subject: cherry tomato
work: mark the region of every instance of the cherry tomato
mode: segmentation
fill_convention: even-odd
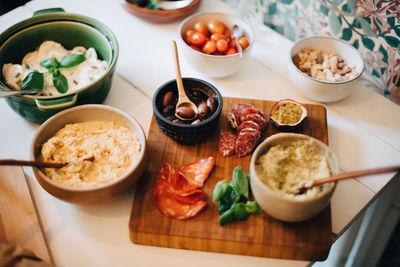
[[[212,33],[220,33],[220,34],[224,33],[226,27],[225,24],[220,21],[216,20],[212,20],[214,21],[210,21],[208,24],[209,31]]]
[[[249,42],[247,38],[245,37],[243,37],[239,39],[239,44],[244,51],[249,45]]]
[[[203,34],[207,36],[209,34],[209,30],[207,25],[203,22],[197,22],[194,26],[194,31],[203,33]]]
[[[207,41],[205,45],[203,46],[202,51],[207,54],[211,54],[216,51],[216,45],[215,41],[209,40],[211,41]]]
[[[228,41],[224,39],[219,39],[216,44],[216,47],[219,52],[226,52],[228,50],[229,46]]]
[[[202,52],[201,48],[195,45],[190,45],[191,48],[197,51]]]
[[[186,43],[191,44],[191,40],[192,36],[195,32],[193,30],[190,30],[186,31],[184,35],[184,39]]]
[[[230,29],[226,28],[224,33],[225,35],[228,39],[229,40],[233,39],[232,38],[232,33]]]
[[[231,47],[229,48],[233,48],[237,49],[236,40],[234,39],[233,38],[230,42],[229,46]]]
[[[211,35],[210,39],[216,42],[220,39],[224,39],[228,41],[228,39],[226,35],[217,33],[215,33]]]
[[[207,37],[202,33],[198,32],[194,32],[191,38],[191,42],[193,45],[202,46],[206,43],[207,39]]]
[[[225,53],[225,55],[230,55],[238,53],[237,49],[235,48],[229,48]]]

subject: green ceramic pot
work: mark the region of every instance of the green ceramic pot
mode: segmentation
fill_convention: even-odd
[[[0,34],[0,70],[5,63],[21,64],[23,58],[27,53],[35,50],[43,41],[52,40],[60,43],[67,49],[71,49],[76,46],[94,47],[100,59],[104,60],[108,63],[108,67],[105,73],[97,80],[93,83],[85,87],[62,96],[35,96],[29,95],[8,97],[6,101],[13,110],[26,119],[33,122],[41,123],[54,114],[61,110],[75,105],[95,103],[102,103],[108,95],[111,85],[113,74],[114,74],[119,51],[117,39],[110,29],[98,21],[92,18],[77,14],[65,13],[63,9],[59,8],[52,8],[35,12],[33,17],[20,22],[12,26]],[[6,86],[1,70],[0,79],[0,90],[13,90]]]

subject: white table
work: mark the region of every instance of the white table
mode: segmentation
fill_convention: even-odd
[[[189,264],[193,266],[306,266],[308,262],[273,259],[172,249],[137,245],[129,241],[128,222],[132,204],[134,189],[110,203],[98,206],[80,207],[57,200],[42,189],[35,179],[30,168],[24,168],[26,177],[31,189],[52,255],[57,266],[185,266]],[[0,17],[0,31],[24,19],[31,17],[34,11],[45,8],[62,7],[68,12],[83,14],[102,21],[116,34],[120,47],[120,55],[110,94],[104,103],[120,108],[137,118],[147,133],[151,118],[151,98],[157,87],[166,81],[174,78],[174,72],[170,44],[171,39],[176,39],[179,22],[167,24],[154,24],[142,21],[128,13],[117,0],[68,0],[35,0]],[[327,105],[329,144],[338,157],[342,171],[398,164],[400,157],[400,107],[360,83],[349,97],[339,102]],[[292,42],[266,27],[260,26],[257,31],[257,38],[251,58],[241,72],[228,78],[212,79],[203,76],[195,71],[182,58],[181,65],[183,76],[204,79],[215,85],[224,96],[275,100],[290,98],[306,103],[316,103],[299,94],[288,80],[286,68],[288,52]],[[393,174],[386,174],[339,182],[332,200],[332,222],[334,235],[341,235],[379,194],[393,178]],[[0,110],[2,126],[0,130],[0,158],[11,158],[28,159],[31,140],[39,125],[27,122],[11,110],[4,100],[0,100]],[[199,11],[215,11],[235,13],[230,7],[219,1],[203,0]]]

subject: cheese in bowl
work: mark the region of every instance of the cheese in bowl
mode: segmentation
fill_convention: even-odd
[[[256,162],[256,170],[262,182],[268,186],[273,190],[288,198],[305,199],[314,197],[328,188],[333,187],[332,183],[324,185],[313,187],[301,193],[298,188],[300,183],[314,179],[331,176],[331,171],[327,159],[327,153],[320,148],[313,139],[305,140],[295,140],[287,143],[274,145],[264,154],[260,156]]]
[[[65,167],[59,168],[46,168],[45,172],[48,177],[58,183],[74,187],[91,187],[109,183],[123,175],[139,157],[141,148],[138,138],[132,131],[117,122],[96,120],[77,123],[68,124],[43,144],[41,151],[41,159],[46,162],[69,162]],[[90,158],[95,160],[86,160]]]
[[[265,212],[277,219],[289,222],[298,222],[307,220],[315,216],[323,210],[329,205],[331,197],[334,191],[336,183],[330,183],[314,187],[305,191],[300,191],[298,186],[302,183],[316,178],[329,176],[339,173],[339,166],[337,158],[327,145],[316,139],[306,135],[294,133],[278,133],[267,138],[257,147],[252,156],[250,164],[250,185],[255,199]]]
[[[78,90],[92,83],[103,75],[107,68],[107,62],[103,60],[99,60],[95,49],[91,47],[87,49],[82,46],[77,46],[70,50],[65,49],[61,44],[53,41],[45,41],[35,50],[25,55],[21,64],[16,64],[8,63],[3,65],[2,70],[5,83],[11,88],[15,90],[28,89],[37,89],[43,88],[39,95],[52,96],[58,96]]]

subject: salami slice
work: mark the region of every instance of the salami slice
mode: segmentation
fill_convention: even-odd
[[[193,217],[206,207],[207,203],[203,200],[196,200],[195,197],[185,202],[180,199],[175,195],[171,193],[167,190],[167,181],[160,179],[156,179],[154,190],[155,203],[158,210],[165,216],[177,219],[185,219]]]
[[[232,133],[228,132],[222,132],[220,135],[218,145],[218,154],[224,157],[230,156],[235,154],[236,139],[237,139],[236,135]]]
[[[240,123],[238,122],[236,118],[232,112],[230,112],[227,117],[228,121],[230,125],[233,129],[237,129],[237,127],[238,127]]]
[[[261,135],[262,127],[260,125],[253,121],[249,120],[247,121],[245,121],[240,124],[238,128],[237,126],[237,131],[238,133],[245,128],[250,128],[257,129],[260,133]]]
[[[257,141],[258,142],[261,138],[261,134],[259,130],[252,128],[249,127],[247,128],[242,129],[239,133],[239,135],[242,134],[242,135],[246,132],[250,132],[256,135]]]
[[[252,132],[246,131],[239,134],[236,143],[236,151],[239,157],[242,157],[250,153],[255,147],[258,141],[257,136],[254,132]]]
[[[248,109],[250,108],[254,108],[254,106],[250,104],[244,103],[238,103],[240,104],[235,104],[232,108],[232,113],[234,116],[239,125],[241,121],[240,118],[243,112]]]
[[[263,130],[264,130],[267,124],[267,120],[262,116],[259,114],[248,114],[244,117],[244,121],[252,121],[260,125],[262,129]]]
[[[260,109],[256,108],[250,108],[243,110],[243,111],[240,116],[240,120],[241,122],[245,121],[245,117],[249,114],[258,114],[264,118],[265,118],[265,115],[264,114]]]
[[[187,178],[187,177],[181,174],[168,163],[164,163],[161,169],[159,174],[157,175],[157,179],[165,180],[166,184],[166,188],[169,192],[181,195],[189,195],[191,190],[192,191],[197,188],[198,188],[197,185],[191,183]]]
[[[207,157],[209,158],[202,159],[198,161],[190,163],[178,169],[184,175],[185,175],[189,182],[195,185],[200,188],[204,185],[204,181],[207,179],[213,168],[215,166],[216,160],[214,157]]]

